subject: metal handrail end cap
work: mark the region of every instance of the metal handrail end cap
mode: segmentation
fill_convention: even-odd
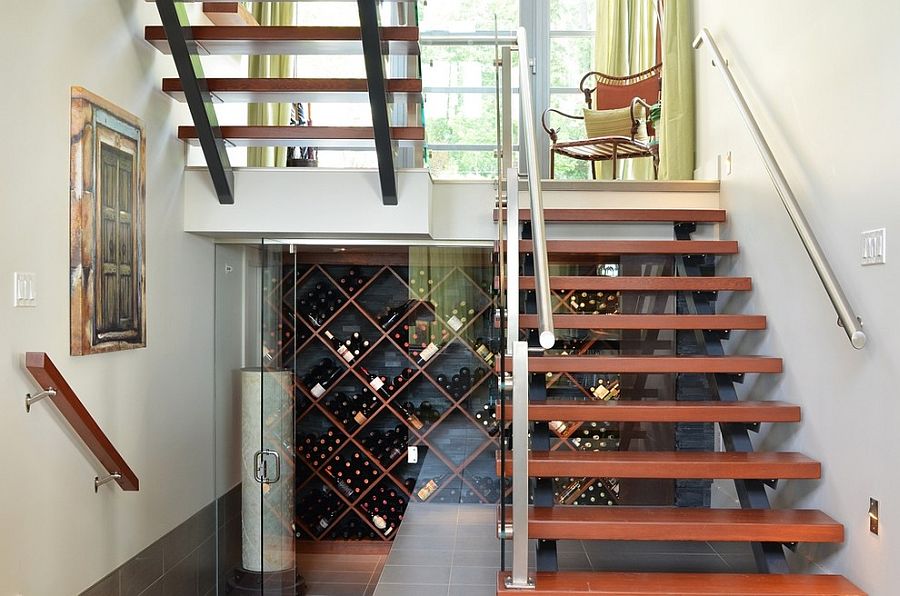
[[[555,344],[555,336],[554,332],[550,331],[542,331],[539,338],[540,344],[544,349],[551,349]]]
[[[858,350],[864,348],[867,342],[867,336],[862,330],[858,330],[853,332],[850,338],[851,343],[854,348]]]

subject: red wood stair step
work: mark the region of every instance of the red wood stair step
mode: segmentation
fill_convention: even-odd
[[[568,451],[534,451],[529,453],[529,477],[555,477],[562,476],[583,477],[694,479],[816,479],[821,475],[821,464],[799,453],[789,452],[702,452]],[[506,474],[511,475],[513,461],[511,452],[507,452]],[[499,475],[501,462],[498,454],[497,469]]]
[[[343,78],[335,79],[313,78],[206,78],[205,82],[214,99],[221,101],[242,102],[280,102],[296,100],[307,102],[336,101],[368,101],[366,78]],[[421,96],[422,88],[422,79],[386,79],[386,88],[391,100],[402,97],[417,98]],[[185,101],[182,84],[179,78],[165,78],[162,82],[163,91],[179,101]]]
[[[528,407],[529,421],[595,421],[599,420],[611,422],[720,422],[743,423],[768,422],[799,422],[801,417],[800,406],[776,401],[747,401],[733,402],[711,401],[603,401],[547,400],[530,402]],[[508,403],[504,407],[506,420],[512,420],[512,405]]]
[[[546,373],[570,372],[583,373],[730,373],[734,374],[749,373],[780,373],[783,369],[782,358],[758,356],[666,356],[654,355],[632,356],[592,356],[552,356],[530,357],[528,361],[529,372]],[[512,370],[512,358],[506,357],[506,370]]]
[[[287,146],[302,145],[355,147],[374,146],[373,128],[368,127],[270,126],[221,126],[220,130],[227,143],[236,146]],[[424,127],[391,127],[391,139],[406,144],[424,142]],[[178,131],[178,138],[185,141],[194,142],[198,139],[195,126],[179,126]]]
[[[560,572],[536,572],[535,577],[535,590],[526,590],[528,594],[539,596],[571,596],[575,595],[598,596],[822,596],[866,596],[864,592],[841,575],[762,574],[700,573],[644,573],[564,571]],[[505,582],[510,573],[502,571],[498,573],[497,595],[520,595],[524,590],[507,588]]]
[[[819,510],[767,509],[725,509],[670,507],[631,507],[627,506],[603,507],[556,506],[552,507],[529,507],[529,539],[554,540],[720,541],[840,543],[844,536],[843,526]],[[507,521],[512,522],[511,510],[507,508]]]
[[[360,26],[210,26],[190,26],[188,34],[199,46],[202,53],[213,55],[258,55],[275,54],[279,55],[322,54],[362,54]],[[417,55],[419,51],[419,27],[401,26],[397,27],[382,27],[380,31],[383,44],[389,53],[397,55]],[[163,27],[158,25],[145,27],[145,39],[160,51],[170,53],[168,41]]]
[[[553,320],[555,328],[570,329],[615,329],[619,330],[642,329],[653,329],[688,330],[692,329],[711,330],[730,330],[734,329],[751,330],[766,329],[766,317],[762,315],[703,315],[647,314],[553,314]],[[539,326],[537,315],[524,314],[519,317],[520,328],[535,329]]]
[[[597,208],[575,208],[571,209],[543,209],[545,222],[579,222],[583,223],[606,222],[705,222],[717,223],[726,221],[726,214],[725,210],[709,209],[619,209]],[[527,208],[522,208],[519,215],[520,220],[531,221],[531,210]],[[493,212],[494,222],[499,219],[499,211],[495,208]]]
[[[554,290],[594,290],[617,291],[749,291],[752,287],[751,277],[685,277],[663,276],[549,276],[550,288]],[[535,277],[522,275],[519,279],[520,289],[535,289]]]
[[[547,247],[548,255],[611,255],[706,254],[738,254],[738,243],[734,241],[706,240],[547,240]],[[533,243],[529,240],[521,240],[520,245],[520,252],[533,252]],[[495,250],[499,247],[495,241]],[[505,251],[505,241],[502,247]]]

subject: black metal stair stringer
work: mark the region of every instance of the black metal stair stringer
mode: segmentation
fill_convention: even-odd
[[[751,546],[758,571],[762,573],[790,573],[782,544],[769,542],[752,542]],[[741,507],[747,509],[771,509],[764,479],[733,480]],[[754,451],[747,424],[736,423],[718,423],[726,451],[750,453]],[[727,374],[708,374],[707,379],[714,400],[734,402],[740,401],[733,383],[743,378]],[[696,330],[695,334],[697,346],[704,355],[724,356],[723,335],[717,332]],[[702,292],[683,292],[689,314],[715,314],[715,296]],[[699,260],[680,255],[676,260],[676,276],[701,276],[708,273],[708,267]],[[675,225],[677,240],[689,240],[693,227]]]
[[[387,105],[386,87],[378,11],[376,0],[357,0],[358,6],[363,50],[367,76],[368,94],[371,108],[373,128],[383,205],[398,205],[397,184]]]
[[[196,42],[192,38],[189,20],[183,5],[172,0],[156,0],[156,5],[165,31],[187,103],[196,129],[198,138],[220,204],[234,204],[234,182],[232,168],[226,151],[224,139],[218,124],[211,96],[205,80]]]

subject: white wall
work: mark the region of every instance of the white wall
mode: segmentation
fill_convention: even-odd
[[[83,0],[68,2],[6,2],[0,42],[5,85],[0,100],[4,136],[0,149],[0,382],[0,465],[4,474],[0,499],[0,595],[55,596],[78,593],[213,500],[213,244],[183,232],[183,148],[175,138],[176,124],[190,122],[185,109],[159,92],[160,78],[176,74],[170,57],[159,54],[143,41],[143,26],[159,22],[154,5],[134,0]],[[143,118],[147,133],[147,293],[148,347],[142,350],[69,358],[69,193],[69,86],[79,84]],[[93,478],[101,469],[46,402],[25,415],[23,394],[36,388],[22,366],[24,351],[47,351],[141,480],[139,492],[124,493],[113,483],[94,495]],[[29,271],[37,273],[38,308],[12,308],[13,271]]]
[[[865,323],[870,345],[856,352],[835,323],[836,316],[785,213],[720,76],[710,65],[708,51],[698,54],[698,163],[708,171],[719,153],[734,152],[734,174],[722,178],[721,205],[729,211],[729,224],[721,227],[722,237],[740,240],[741,252],[727,273],[752,275],[755,288],[748,303],[731,303],[731,310],[768,314],[769,331],[733,337],[732,349],[784,356],[786,372],[775,382],[750,383],[749,394],[759,399],[782,399],[803,405],[802,423],[770,430],[761,442],[766,449],[797,449],[824,462],[821,482],[785,482],[775,498],[780,505],[820,508],[846,526],[846,543],[839,548],[802,546],[800,552],[829,570],[845,574],[873,595],[893,595],[900,580],[900,537],[896,513],[900,500],[900,479],[897,475],[900,367],[900,318],[897,313],[900,282],[893,257],[885,266],[860,267],[860,231],[886,226],[889,235],[900,232],[895,141],[900,135],[900,121],[893,112],[900,99],[900,86],[895,77],[900,38],[896,34],[900,5],[893,0],[864,2],[694,0],[696,26],[707,26],[717,39],[848,296]],[[881,536],[869,534],[867,511],[870,495],[881,500]]]

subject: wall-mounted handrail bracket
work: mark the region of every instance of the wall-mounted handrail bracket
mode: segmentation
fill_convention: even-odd
[[[867,337],[862,328],[862,320],[856,316],[808,222],[786,178],[732,74],[727,61],[723,57],[714,39],[708,29],[703,28],[692,44],[696,50],[705,44],[713,55],[713,66],[719,70],[757,147],[776,190],[788,214],[836,312],[840,323],[854,348],[861,349],[866,345]]]
[[[51,387],[50,387],[35,394],[27,393],[25,400],[25,407],[26,413],[30,413],[31,406],[45,398],[49,397],[52,398],[56,396],[56,391]]]
[[[61,373],[45,352],[28,352],[25,356],[25,367],[41,388],[45,388],[39,394],[26,396],[26,411],[29,411],[30,405],[47,397],[52,397],[51,402],[78,436],[106,470],[109,475],[103,478],[95,477],[95,490],[105,483],[115,480],[124,491],[138,491],[140,481],[85,407]]]
[[[105,484],[114,480],[119,481],[122,477],[121,473],[116,472],[102,478],[95,476],[94,484],[95,492],[96,493],[99,491],[99,487]]]

